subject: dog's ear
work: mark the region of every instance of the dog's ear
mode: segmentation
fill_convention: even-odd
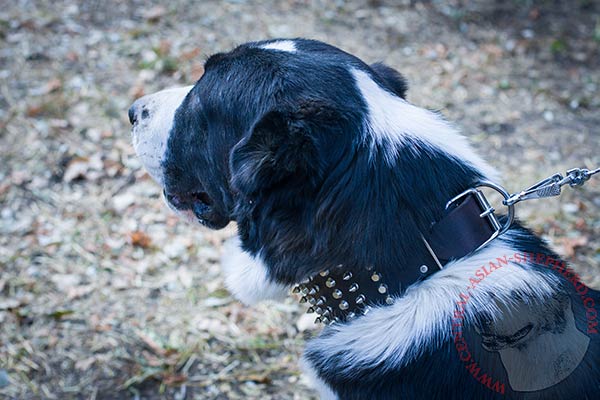
[[[311,101],[305,103],[291,111],[284,109],[277,109],[267,112],[254,126],[251,130],[232,150],[230,160],[231,182],[234,189],[248,196],[285,182],[306,188],[306,185],[314,184],[321,175],[321,169],[318,149],[319,133],[333,122],[332,111],[323,103]]]
[[[370,67],[374,72],[388,87],[391,90],[401,98],[406,99],[406,93],[408,89],[408,84],[406,80],[399,72],[392,68],[380,62],[371,65]]]

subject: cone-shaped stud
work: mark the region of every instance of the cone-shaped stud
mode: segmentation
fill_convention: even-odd
[[[394,301],[392,297],[391,296],[387,296],[385,300],[386,304],[390,305],[393,304]]]
[[[324,309],[320,307],[316,307],[315,310],[316,313],[320,315],[323,314],[324,310]]]
[[[301,288],[301,292],[303,295],[307,295],[309,291],[310,290],[306,287],[302,287],[304,288]]]
[[[335,286],[336,284],[335,280],[333,278],[329,277],[326,281],[326,283],[325,283],[328,288],[331,288]]]
[[[322,317],[321,320],[321,322],[325,324],[329,324],[330,323],[330,319],[326,317]]]
[[[301,289],[299,286],[295,286],[292,291],[295,295],[296,294],[300,293]]]
[[[353,293],[357,291],[359,289],[359,285],[356,283],[352,283],[354,284],[351,284],[348,290],[349,290],[349,292]]]
[[[316,305],[317,301],[317,299],[313,297],[310,297],[308,300],[309,304],[314,305]]]
[[[308,293],[313,296],[318,293],[319,289],[319,286],[318,285],[314,285],[309,291]]]
[[[364,303],[366,299],[366,297],[362,294],[358,296],[357,297],[355,301],[357,305],[358,303],[359,305]]]
[[[387,286],[384,284],[380,284],[378,288],[378,292],[381,294],[383,294],[387,293]]]
[[[329,270],[325,270],[323,271],[322,271],[318,274],[322,277],[327,277],[329,274]]]
[[[316,310],[312,307],[309,307],[306,312],[308,314],[314,313],[315,311]]]
[[[420,268],[420,272],[424,274],[428,272],[428,267],[425,265],[421,265]]]
[[[343,264],[339,264],[335,267],[339,268],[343,268],[344,265]]]
[[[319,323],[323,322],[322,321],[321,317],[317,317],[314,322],[315,324]]]
[[[371,275],[371,279],[373,282],[377,282],[381,279],[381,275],[379,273],[375,272]]]
[[[349,307],[349,303],[347,301],[343,300],[342,300],[339,305],[339,308],[342,310],[347,310]]]
[[[351,320],[355,318],[356,316],[357,315],[353,312],[352,312],[348,313],[348,314],[346,318],[347,320]]]
[[[371,309],[371,307],[366,306],[362,313],[364,315],[365,315],[369,313]]]
[[[316,301],[316,305],[318,306],[322,306],[326,302],[326,298],[323,296],[322,296]]]
[[[341,298],[343,294],[341,290],[337,289],[335,289],[332,294],[332,297],[335,299],[339,299]]]
[[[346,281],[352,278],[352,272],[345,272],[343,276],[343,280]]]
[[[308,301],[307,297],[303,296],[299,301],[301,304],[306,303]]]

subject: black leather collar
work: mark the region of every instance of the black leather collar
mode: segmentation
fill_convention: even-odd
[[[372,306],[389,305],[394,302],[394,298],[402,295],[409,286],[428,277],[444,268],[450,261],[458,259],[478,249],[496,237],[502,230],[492,208],[479,189],[469,189],[447,203],[445,217],[432,225],[428,232],[422,233],[422,244],[427,251],[420,252],[423,256],[416,257],[407,263],[410,267],[403,273],[399,281],[390,281],[373,267],[367,267],[361,270],[349,270],[342,265],[322,271],[294,287],[293,292],[300,296],[300,302],[309,304],[308,313],[314,313],[318,315],[315,322],[329,324],[333,322],[343,322],[367,313]]]

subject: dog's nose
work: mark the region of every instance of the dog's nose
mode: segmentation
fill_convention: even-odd
[[[136,123],[137,120],[136,105],[135,103],[129,108],[128,113],[129,120],[132,126],[133,125]]]

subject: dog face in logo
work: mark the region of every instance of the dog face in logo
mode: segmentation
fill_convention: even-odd
[[[577,367],[585,356],[590,340],[587,336],[577,329],[570,299],[565,293],[549,299],[545,304],[529,304],[517,295],[514,305],[509,306],[505,304],[499,305],[500,312],[493,317],[489,314],[481,315],[475,330],[482,336],[482,346],[486,351],[498,353],[509,378],[509,382],[513,390],[525,392],[539,391],[551,387],[568,377]]]

